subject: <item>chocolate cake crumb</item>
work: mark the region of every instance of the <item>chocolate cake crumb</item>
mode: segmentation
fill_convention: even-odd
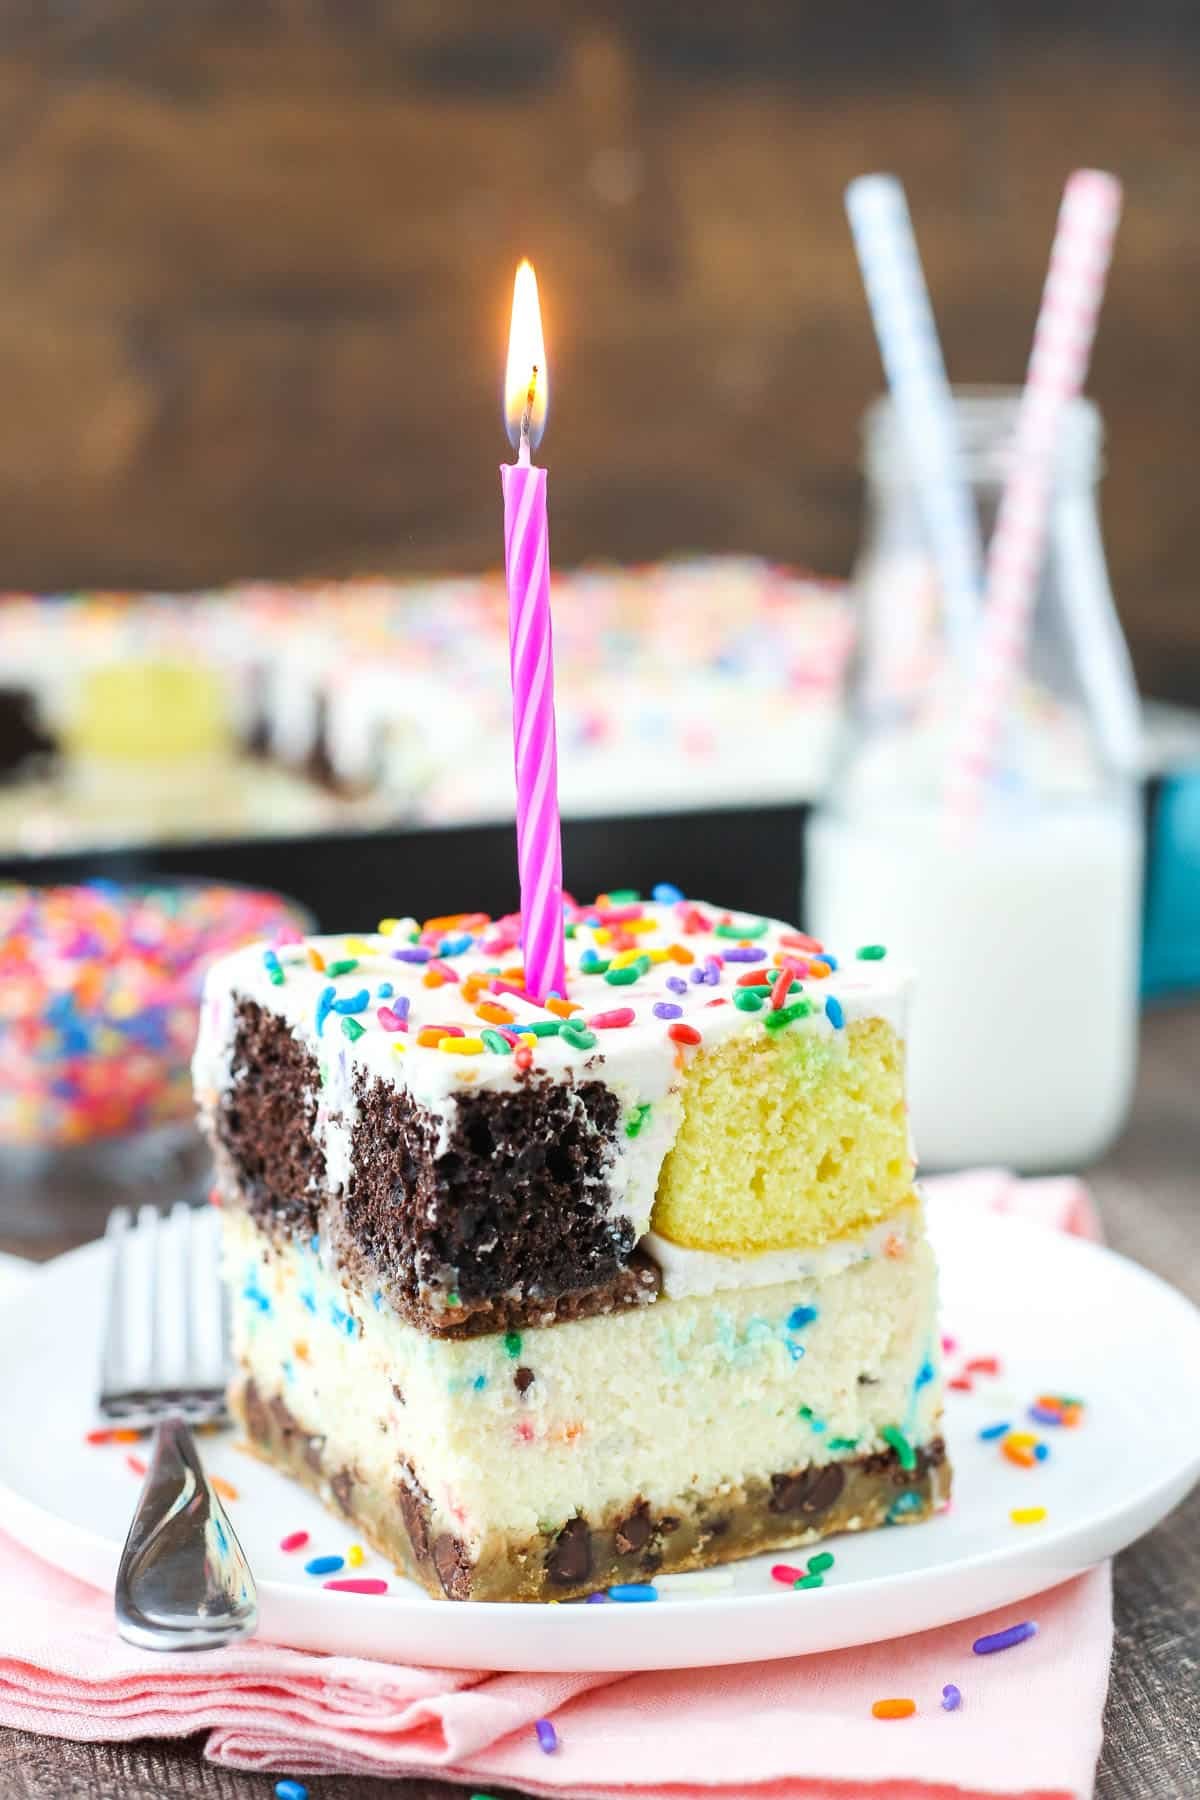
[[[548,1298],[506,1294],[490,1300],[466,1299],[455,1293],[456,1307],[431,1309],[420,1301],[415,1306],[405,1294],[398,1294],[386,1277],[372,1276],[385,1287],[389,1299],[401,1315],[422,1330],[450,1339],[463,1339],[515,1330],[540,1328],[611,1313],[656,1300],[661,1287],[661,1273],[641,1251],[634,1250],[626,1267],[601,1285]],[[362,1279],[354,1273],[358,1260],[353,1254],[345,1271],[351,1279]]]
[[[461,1093],[444,1119],[399,1087],[359,1071],[351,1152],[352,1170],[334,1231],[352,1270],[356,1252],[409,1318],[416,1312],[436,1331],[462,1326],[481,1310],[488,1332],[508,1323],[512,1300],[555,1315],[560,1298],[604,1288],[625,1272],[635,1245],[632,1221],[609,1217],[606,1197],[619,1117],[618,1096],[601,1081],[536,1080],[511,1089]],[[654,1275],[640,1268],[631,1298],[651,1297]]]
[[[546,1574],[551,1583],[564,1586],[586,1581],[592,1566],[592,1535],[585,1518],[579,1516],[570,1520],[559,1533],[546,1559]]]
[[[283,1226],[291,1233],[309,1236],[317,1227],[318,1201],[326,1176],[325,1159],[315,1137],[320,1075],[315,1059],[294,1037],[285,1020],[245,998],[237,1005],[231,1069],[231,1084],[219,1103],[215,1119],[216,1139],[233,1163],[244,1204],[261,1224]]]
[[[535,1382],[535,1372],[527,1366],[521,1364],[515,1371],[513,1379],[517,1391],[522,1397]]]

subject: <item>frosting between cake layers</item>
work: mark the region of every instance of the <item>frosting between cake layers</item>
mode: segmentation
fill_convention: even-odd
[[[878,1223],[815,1248],[773,1250],[746,1255],[733,1255],[680,1245],[652,1230],[645,1235],[639,1246],[651,1256],[662,1272],[662,1295],[669,1300],[698,1297],[810,1280],[820,1282],[852,1266],[887,1256],[897,1258],[906,1254],[923,1227],[920,1204],[915,1197],[912,1203]]]

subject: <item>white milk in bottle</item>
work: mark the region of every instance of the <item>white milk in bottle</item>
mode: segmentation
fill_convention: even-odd
[[[1132,674],[1108,584],[1095,497],[1102,432],[1097,410],[1081,399],[1068,408],[1057,453],[1048,533],[1025,664],[1017,684],[1007,736],[975,819],[955,827],[946,807],[947,776],[964,692],[964,672],[949,655],[940,592],[891,409],[882,404],[867,419],[868,524],[855,578],[860,617],[859,657],[846,744],[836,781],[808,830],[805,923],[841,955],[877,942],[916,971],[916,991],[907,1048],[913,1134],[920,1163],[928,1169],[999,1163],[1022,1171],[1077,1169],[1096,1157],[1117,1134],[1128,1110],[1136,1062],[1142,825],[1135,779],[1139,709]],[[955,398],[966,467],[986,537],[1010,462],[1016,399],[1010,393],[967,390]]]
[[[1141,832],[1135,799],[1124,804],[1083,800],[988,826],[971,843],[956,842],[938,813],[857,816],[826,812],[815,821],[808,838],[808,927],[844,953],[877,941],[918,973],[907,1050],[912,1129],[921,1166],[930,1169],[994,1163],[1028,1171],[1077,1168],[1096,1158],[1115,1135],[1128,1109],[1136,1063]]]

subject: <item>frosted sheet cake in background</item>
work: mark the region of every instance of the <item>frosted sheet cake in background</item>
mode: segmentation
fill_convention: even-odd
[[[516,919],[385,920],[376,934],[257,946],[222,961],[210,975],[195,1068],[199,1104],[216,1153],[235,1326],[234,1407],[259,1452],[322,1495],[403,1572],[448,1598],[545,1600],[808,1542],[828,1533],[922,1519],[946,1497],[934,1266],[913,1181],[902,1077],[905,981],[877,946],[849,947],[841,959],[784,924],[732,914],[658,888],[652,902],[617,893],[568,911],[568,998],[539,1006],[523,992]]]
[[[6,691],[0,693],[0,771],[20,778],[0,791],[0,854],[212,836],[291,835],[410,819],[433,823],[511,820],[512,728],[506,593],[500,575],[288,585],[264,583],[180,596],[82,594],[40,598],[0,595]],[[553,581],[561,807],[567,816],[636,812],[720,804],[792,803],[816,793],[826,776],[854,632],[852,608],[842,586],[751,559],[725,557],[556,573]],[[127,694],[136,690],[143,730],[136,746]],[[187,804],[171,806],[185,782]]]

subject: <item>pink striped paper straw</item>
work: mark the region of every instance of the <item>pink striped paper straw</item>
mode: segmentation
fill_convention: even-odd
[[[1043,561],[1053,491],[1056,450],[1064,413],[1084,385],[1121,206],[1121,185],[1111,174],[1083,169],[1071,175],[1064,190],[1014,435],[1013,454],[988,552],[986,600],[975,672],[966,698],[960,733],[948,775],[947,800],[951,815],[961,822],[977,815],[998,760],[1027,646]]]

